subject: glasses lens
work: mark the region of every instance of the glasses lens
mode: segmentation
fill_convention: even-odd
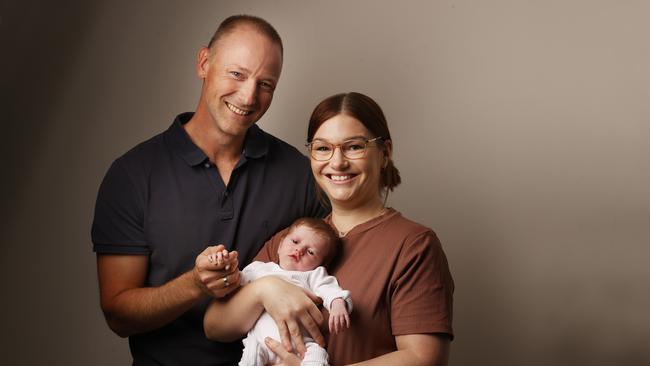
[[[354,159],[362,158],[365,154],[366,147],[367,143],[365,139],[353,139],[344,142],[341,147],[343,153],[347,158]]]
[[[333,150],[333,146],[325,141],[316,140],[311,143],[311,155],[314,159],[319,160],[327,160],[331,158]]]

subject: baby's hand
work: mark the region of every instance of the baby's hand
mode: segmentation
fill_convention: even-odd
[[[231,260],[229,253],[225,248],[215,253],[208,254],[208,260],[212,263],[217,264],[217,270],[222,270],[229,271],[231,267],[233,260]]]
[[[330,333],[337,334],[343,332],[345,328],[349,328],[350,324],[350,320],[349,315],[347,311],[345,301],[341,298],[337,298],[332,301],[331,306],[329,318],[329,327]]]

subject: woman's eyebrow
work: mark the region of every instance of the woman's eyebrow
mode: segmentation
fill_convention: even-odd
[[[368,137],[364,135],[357,135],[353,136],[347,137],[340,141],[347,141],[355,139],[368,139]],[[329,142],[329,140],[322,138],[314,138],[313,141],[324,141]]]

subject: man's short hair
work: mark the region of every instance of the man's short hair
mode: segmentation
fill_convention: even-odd
[[[280,36],[272,25],[262,18],[250,15],[240,14],[242,15],[233,15],[224,20],[219,26],[208,44],[208,48],[211,48],[219,39],[235,30],[239,27],[245,25],[253,27],[257,31],[269,38],[273,42],[279,46],[282,54],[283,54],[283,44]]]

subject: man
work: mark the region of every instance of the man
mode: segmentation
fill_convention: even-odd
[[[222,242],[234,260],[247,265],[269,236],[301,216],[322,216],[325,212],[316,199],[307,159],[294,148],[264,132],[255,125],[269,107],[281,73],[283,50],[281,39],[273,27],[262,19],[250,16],[232,16],[222,23],[208,45],[199,51],[196,70],[203,83],[196,112],[179,115],[168,130],[137,146],[116,160],[109,169],[99,191],[92,230],[92,237],[97,258],[101,305],[110,328],[121,337],[128,337],[134,365],[167,364],[216,365],[236,364],[241,354],[241,343],[220,343],[206,340],[202,326],[203,315],[209,299],[224,297],[238,287],[237,266],[223,266],[209,260],[207,255],[225,249],[222,245],[209,247]]]

